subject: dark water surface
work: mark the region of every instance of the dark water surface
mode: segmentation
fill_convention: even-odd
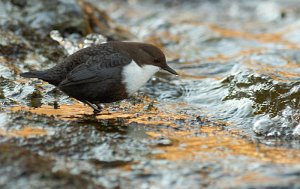
[[[0,188],[175,188],[300,188],[300,81],[300,3],[296,0],[275,1],[210,0],[196,1],[125,1],[117,0],[111,1],[55,0],[50,3],[36,0],[19,1],[2,0],[0,6]],[[98,44],[108,40],[142,41],[152,43],[162,48],[166,54],[170,66],[177,70],[180,76],[178,77],[159,72],[133,98],[120,102],[107,105],[103,113],[94,117],[90,108],[66,96],[49,84],[33,79],[28,80],[18,76],[20,72],[48,68],[63,60],[67,55],[92,44]]]

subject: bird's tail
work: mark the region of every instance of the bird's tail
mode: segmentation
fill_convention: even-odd
[[[27,78],[41,78],[41,76],[43,72],[39,71],[33,71],[31,72],[25,72],[20,74],[20,76]]]
[[[37,78],[47,82],[56,86],[61,82],[61,78],[59,77],[52,77],[52,75],[48,73],[47,74],[47,70],[43,71],[39,71],[25,72],[20,74],[20,76],[27,78]]]

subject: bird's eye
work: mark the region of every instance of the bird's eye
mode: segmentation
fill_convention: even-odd
[[[159,63],[160,61],[161,60],[157,58],[155,59],[154,60],[155,63]]]

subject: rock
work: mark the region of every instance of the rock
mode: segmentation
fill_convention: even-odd
[[[52,30],[50,33],[50,37],[54,40],[58,42],[67,52],[69,55],[81,49],[86,47],[103,43],[105,43],[107,40],[103,35],[99,34],[94,34],[96,33],[89,34],[83,38],[77,35],[70,35],[66,37],[63,37],[61,33],[57,30]]]
[[[5,19],[1,22],[6,22],[15,23],[19,25],[24,25],[33,29],[39,33],[44,35],[48,35],[49,31],[56,29],[62,32],[73,33],[80,33],[84,34],[87,32],[85,25],[84,16],[80,6],[79,5],[76,0],[59,0],[47,1],[31,0],[27,0],[21,3],[17,3],[20,1],[13,0],[9,1],[0,2],[0,6],[4,9],[2,13]]]
[[[300,124],[298,124],[293,131],[293,135],[299,137],[300,135]]]
[[[263,117],[261,118],[254,123],[253,128],[252,128],[255,133],[259,135],[263,135],[268,133],[267,132],[271,129],[270,128],[274,126],[274,124],[272,120],[266,117]]]
[[[129,30],[115,22],[106,11],[101,8],[96,6],[98,3],[94,5],[88,2],[81,0],[80,4],[84,12],[86,19],[87,27],[90,33],[94,32],[102,34],[104,36],[110,40],[126,40],[131,39],[134,37],[132,33]]]

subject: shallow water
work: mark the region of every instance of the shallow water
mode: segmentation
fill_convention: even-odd
[[[300,188],[299,167],[300,158],[299,87],[299,23],[300,5],[296,0],[280,1],[204,1],[103,1],[91,0],[91,4],[84,2],[53,0],[54,6],[35,0],[29,0],[25,3],[7,0],[0,3],[0,101],[1,105],[0,122],[0,188],[7,188],[150,188]],[[59,62],[66,56],[84,47],[110,40],[119,40],[142,41],[153,43],[162,48],[166,54],[170,66],[179,71],[179,78],[162,72],[157,74],[131,99],[107,105],[100,115],[94,116],[90,108],[66,96],[49,84],[33,79],[28,80],[17,76],[22,71],[48,68]],[[99,32],[87,35],[91,31]]]

